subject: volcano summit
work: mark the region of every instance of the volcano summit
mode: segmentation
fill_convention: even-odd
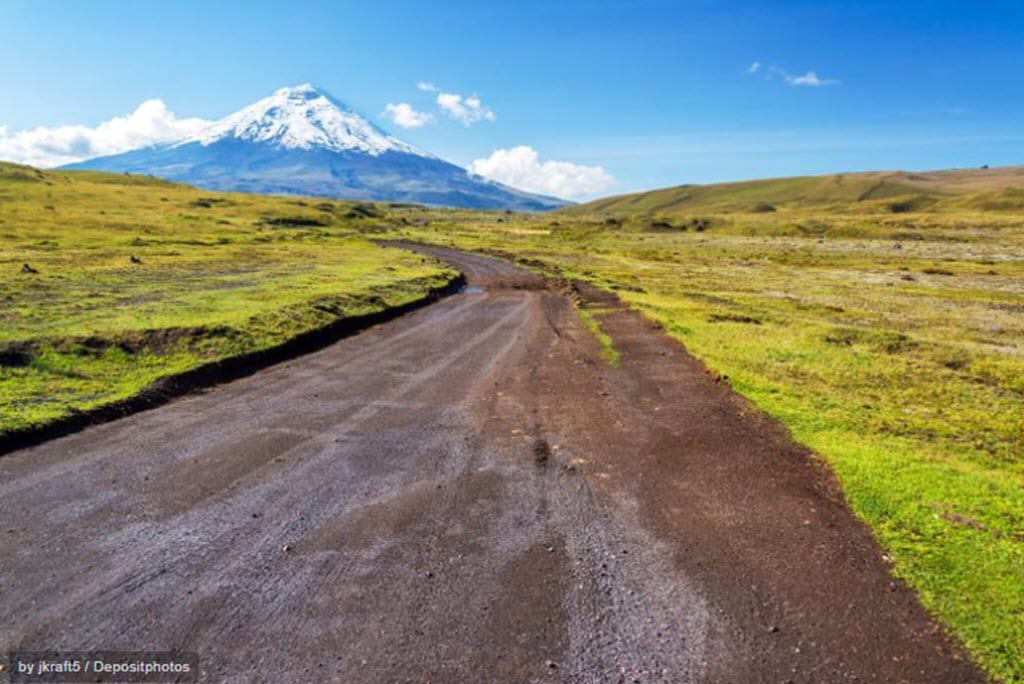
[[[63,168],[147,174],[212,190],[305,195],[350,199],[408,202],[432,205],[487,209],[546,210],[569,204],[561,199],[530,194],[484,178],[397,139],[322,90],[307,84],[278,90],[274,94],[220,120],[194,136],[184,140],[76,163]]]

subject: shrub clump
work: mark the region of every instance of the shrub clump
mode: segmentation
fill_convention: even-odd
[[[279,228],[318,227],[323,227],[329,225],[327,222],[320,219],[300,216],[285,216],[283,217],[264,217],[262,222],[266,225]]]
[[[757,325],[761,325],[762,321],[758,318],[746,315],[723,313],[725,314],[713,313],[708,315],[707,321],[712,322],[727,322]]]

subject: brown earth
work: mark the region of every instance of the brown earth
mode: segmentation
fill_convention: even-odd
[[[204,681],[475,682],[972,682],[984,680],[900,583],[892,581],[880,550],[847,508],[828,470],[647,321],[602,292],[582,293],[613,309],[599,319],[623,355],[619,367],[608,366],[566,297],[504,261],[438,249],[430,252],[454,263],[479,287],[324,349],[195,396],[0,458],[0,649],[178,649],[199,651]]]

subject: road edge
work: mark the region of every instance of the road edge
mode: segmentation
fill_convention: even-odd
[[[465,284],[465,275],[458,273],[442,286],[429,289],[423,296],[404,304],[367,314],[339,318],[324,326],[301,333],[278,345],[210,362],[180,373],[173,374],[157,380],[135,395],[83,411],[76,411],[50,422],[16,430],[0,435],[0,457],[71,434],[92,426],[109,422],[160,406],[187,394],[245,377],[276,364],[322,349],[336,342],[430,305],[461,290]]]

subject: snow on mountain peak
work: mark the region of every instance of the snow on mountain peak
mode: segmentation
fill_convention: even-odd
[[[348,107],[309,83],[279,89],[269,96],[222,119],[179,145],[197,142],[205,146],[227,139],[234,139],[271,144],[280,148],[309,150],[319,148],[340,152],[357,151],[376,156],[391,151],[432,158],[432,156],[390,135]]]

